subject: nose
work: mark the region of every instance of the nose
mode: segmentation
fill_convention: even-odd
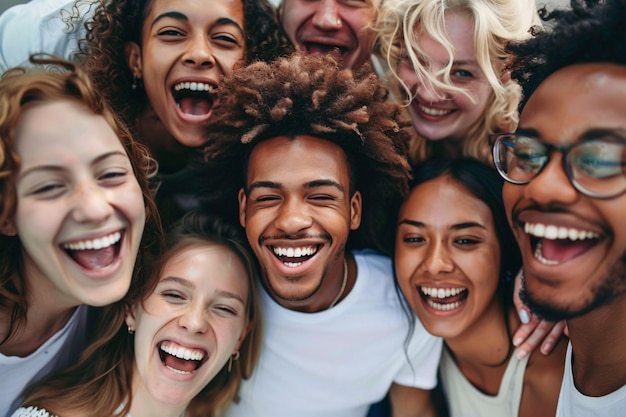
[[[541,172],[527,184],[525,185],[524,194],[526,198],[533,200],[540,204],[546,205],[551,204],[573,204],[579,198],[580,194],[573,186],[569,180],[562,164],[562,152],[552,152],[548,161]]]
[[[274,222],[275,227],[279,230],[286,233],[297,233],[312,226],[312,218],[307,209],[306,204],[302,203],[296,198],[287,198],[278,209],[278,212]]]
[[[191,302],[186,308],[179,318],[179,325],[191,333],[205,333],[207,330],[209,325],[208,314],[205,308],[198,303]]]
[[[434,276],[443,273],[452,272],[454,269],[454,265],[449,256],[448,250],[444,242],[440,240],[433,240],[427,249],[424,260],[422,262],[422,268],[430,274]]]
[[[99,224],[107,220],[115,212],[110,202],[111,195],[114,191],[102,189],[95,182],[90,181],[80,184],[75,188],[73,201],[72,218],[79,223],[84,223]]]
[[[215,59],[213,55],[213,51],[209,41],[204,34],[198,34],[190,40],[183,56],[183,62],[188,66],[200,68],[212,67],[215,63]]]
[[[447,99],[448,95],[447,93],[435,85],[428,78],[424,77],[420,77],[420,79],[418,82],[417,95],[422,102],[427,103],[435,103],[443,101]]]
[[[315,27],[324,30],[337,30],[341,28],[342,24],[339,12],[339,6],[336,0],[323,0],[317,3],[317,7],[313,16],[312,22]]]

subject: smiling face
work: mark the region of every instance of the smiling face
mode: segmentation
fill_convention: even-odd
[[[409,304],[425,327],[431,334],[449,339],[461,336],[472,329],[484,316],[494,311],[501,315],[496,294],[499,280],[500,260],[500,247],[489,207],[456,181],[446,175],[423,183],[412,189],[409,197],[401,208],[396,240],[395,265],[399,285]]]
[[[109,304],[122,298],[128,290],[145,221],[145,210],[142,192],[136,179],[129,159],[120,141],[103,117],[93,114],[79,103],[67,101],[32,104],[24,110],[15,134],[15,149],[22,163],[16,179],[18,204],[13,223],[23,248],[25,276],[28,282],[62,305],[69,306],[84,304],[99,306]]]
[[[188,404],[215,376],[238,349],[247,332],[247,305],[249,297],[248,277],[245,267],[237,255],[225,247],[207,242],[197,242],[182,248],[167,261],[160,275],[159,282],[153,293],[140,305],[136,306],[126,320],[129,327],[135,330],[135,371],[133,375],[133,401],[130,412],[134,415],[142,414],[134,411],[149,404],[156,404],[164,410],[168,407],[183,410]]]
[[[143,26],[141,47],[134,43],[129,43],[127,54],[129,66],[134,74],[142,80],[149,100],[155,112],[168,131],[182,144],[189,147],[197,147],[205,142],[202,125],[211,115],[216,102],[216,92],[221,75],[231,73],[235,64],[244,59],[245,51],[244,20],[243,7],[240,0],[218,0],[204,1],[182,0],[153,0]]]
[[[373,46],[374,32],[366,27],[373,22],[376,16],[376,11],[380,4],[381,0],[283,0],[281,7],[280,20],[286,34],[292,43],[299,50],[309,53],[327,53],[338,49],[341,53],[341,60],[346,68],[357,68],[369,60]]]
[[[298,136],[293,139],[279,137],[262,141],[252,149],[247,168],[246,191],[240,190],[240,222],[245,227],[248,239],[260,263],[263,281],[269,293],[279,304],[296,309],[304,309],[312,305],[323,305],[328,306],[339,290],[343,271],[344,252],[349,232],[360,225],[361,204],[360,193],[356,192],[350,197],[350,179],[346,156],[341,148],[330,141],[309,136]]]
[[[503,194],[508,217],[520,246],[524,263],[526,296],[534,310],[550,319],[559,319],[577,316],[603,304],[616,295],[626,292],[624,269],[626,245],[626,195],[604,200],[584,196],[573,187],[563,170],[561,152],[552,152],[549,160],[541,173],[526,185],[504,184]],[[626,67],[606,64],[586,64],[567,67],[554,73],[540,85],[530,98],[521,115],[519,129],[533,134],[546,144],[567,145],[578,143],[590,132],[599,129],[622,131],[626,129]]]
[[[469,96],[460,92],[444,91],[430,84],[422,84],[408,58],[402,60],[398,69],[398,75],[415,96],[408,107],[415,131],[427,140],[440,140],[463,141],[469,130],[483,114],[488,102],[492,96],[492,89],[484,73],[477,62],[473,40],[474,26],[469,17],[449,11],[445,14],[444,25],[448,38],[454,49],[454,54],[450,77],[453,85],[466,91]],[[443,69],[448,63],[450,58],[445,48],[417,26],[418,44],[433,72]],[[443,81],[441,76],[438,81]]]

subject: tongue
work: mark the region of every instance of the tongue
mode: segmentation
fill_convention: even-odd
[[[197,361],[187,360],[181,359],[171,355],[165,353],[165,358],[164,362],[166,366],[184,372],[192,372],[196,369],[197,365]]]
[[[209,113],[211,106],[209,100],[205,99],[186,97],[181,99],[179,103],[181,108],[182,112],[188,115],[197,116],[203,116]]]
[[[598,242],[594,239],[589,239],[573,241],[568,239],[550,240],[546,239],[542,239],[542,255],[545,259],[557,261],[561,263],[577,257],[592,247]]]
[[[459,301],[465,297],[466,297],[467,290],[462,292],[456,295],[444,298],[439,298],[428,296],[426,297],[428,298],[432,301],[439,304],[448,304],[453,303]]]
[[[97,250],[89,250],[69,251],[70,256],[80,265],[84,268],[87,269],[95,270],[104,268],[110,265],[115,259],[115,245],[111,245],[105,248]]]

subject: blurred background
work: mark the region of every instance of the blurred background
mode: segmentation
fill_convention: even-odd
[[[549,7],[547,8],[551,8],[557,5],[564,5],[568,3],[568,0],[537,0],[538,7],[545,5]],[[20,4],[29,2],[28,0],[24,1],[16,0],[0,0],[0,13],[1,13],[8,8],[14,5]],[[270,0],[272,3],[276,4],[281,0]]]

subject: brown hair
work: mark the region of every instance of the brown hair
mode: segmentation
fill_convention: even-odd
[[[208,142],[204,150],[209,174],[205,175],[206,179],[219,178],[220,188],[228,187],[228,202],[236,202],[236,191],[244,186],[247,157],[253,147],[262,140],[279,136],[309,135],[331,141],[341,147],[346,154],[351,178],[351,192],[358,190],[362,193],[363,211],[361,227],[350,235],[348,246],[375,248],[389,253],[393,238],[394,225],[385,223],[392,218],[408,189],[409,167],[406,157],[407,137],[398,106],[388,100],[388,92],[368,66],[355,71],[342,68],[334,57],[296,53],[289,57],[281,58],[270,63],[258,62],[238,71],[226,78],[220,91],[220,105],[215,111],[207,129]]]
[[[0,225],[14,217],[18,203],[15,185],[15,178],[20,168],[20,159],[14,149],[15,133],[25,107],[32,102],[72,101],[79,102],[95,114],[102,116],[118,137],[130,159],[134,174],[141,188],[146,208],[146,224],[139,253],[137,259],[137,265],[148,262],[154,250],[158,250],[162,236],[160,222],[149,185],[149,179],[156,171],[156,163],[149,155],[147,148],[134,140],[126,127],[109,107],[103,98],[92,85],[86,73],[74,63],[41,55],[31,57],[30,62],[40,66],[35,68],[13,68],[4,73],[0,82]],[[0,235],[0,313],[9,315],[9,329],[1,344],[9,340],[26,320],[27,302],[27,288],[21,272],[21,245],[19,236]],[[136,273],[132,281],[138,278]]]
[[[255,284],[258,268],[255,258],[252,254],[242,229],[219,218],[205,216],[191,211],[177,223],[167,238],[166,249],[156,262],[144,271],[145,277],[142,286],[136,287],[128,293],[124,300],[103,308],[96,331],[98,337],[83,353],[77,363],[66,369],[46,377],[26,390],[24,406],[44,407],[51,413],[60,415],[69,412],[96,417],[109,417],[114,414],[125,415],[129,412],[132,401],[132,380],[135,358],[133,336],[127,331],[124,318],[131,306],[141,303],[154,292],[164,267],[175,256],[191,247],[220,245],[232,251],[242,263],[247,273],[249,292],[247,303],[247,322],[251,329],[239,348],[240,359],[232,362],[232,370],[228,370],[227,362],[219,372],[190,403],[185,414],[188,417],[214,417],[218,411],[225,409],[235,398],[242,378],[249,378],[258,360],[261,343],[261,315],[258,294]],[[120,404],[124,404],[123,409],[118,411]]]

